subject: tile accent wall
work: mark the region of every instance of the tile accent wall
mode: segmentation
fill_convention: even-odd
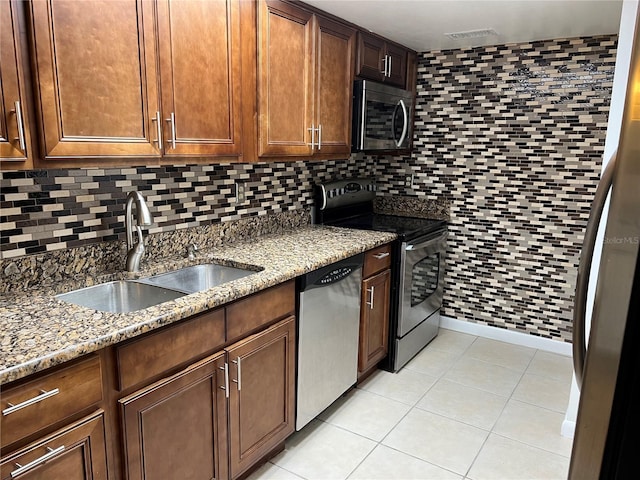
[[[383,195],[401,194],[450,201],[451,224],[443,312],[444,316],[570,342],[574,291],[579,254],[590,206],[600,174],[615,61],[617,36],[600,36],[425,53],[419,57],[417,104],[413,155],[409,158],[387,158],[377,165],[379,190]],[[404,188],[404,175],[414,174],[415,189]]]
[[[314,182],[325,181],[344,175],[359,175],[366,170],[367,162],[361,159],[348,159],[343,161],[200,165],[0,172],[0,250],[4,259],[86,245],[124,238],[124,214],[126,194],[133,189],[143,194],[154,217],[155,225],[149,228],[149,233],[157,233],[268,214],[311,208]],[[246,202],[235,203],[235,181],[244,182],[246,190]]]

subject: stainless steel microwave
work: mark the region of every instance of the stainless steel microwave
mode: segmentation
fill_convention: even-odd
[[[354,98],[352,128],[352,151],[396,150],[409,148],[411,140],[413,120],[413,92],[365,80],[357,80],[354,84]]]

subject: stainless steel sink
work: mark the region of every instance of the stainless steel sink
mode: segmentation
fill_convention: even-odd
[[[255,271],[241,268],[231,267],[215,264],[201,264],[158,275],[139,280],[146,284],[155,285],[186,293],[193,293],[202,291],[256,273]]]
[[[136,311],[146,308],[184,296],[184,292],[169,289],[134,281],[124,281],[120,280],[88,287],[62,294],[56,295],[57,299],[96,310],[115,313],[123,313]]]

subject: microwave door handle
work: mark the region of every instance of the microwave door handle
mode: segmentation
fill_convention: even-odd
[[[403,119],[404,117],[403,130],[400,139],[397,143],[397,146],[400,147],[404,141],[406,137],[408,129],[408,120],[409,122],[407,109],[403,100],[401,99],[400,99],[397,106],[396,107],[396,111],[398,106],[401,106],[403,111]],[[395,112],[394,114],[394,120],[395,118]]]
[[[396,126],[396,116],[400,103],[398,102],[395,107],[392,115],[391,130],[391,134],[396,145],[400,145],[397,139],[396,138],[395,132]]]
[[[366,90],[363,90],[362,94],[361,111],[361,118],[360,139],[359,146],[360,150],[364,150],[365,127],[367,94]]]

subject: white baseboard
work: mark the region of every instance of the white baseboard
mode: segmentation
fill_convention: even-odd
[[[570,438],[574,438],[576,423],[575,421],[570,421],[565,419],[562,424],[561,427],[561,435],[564,437]]]
[[[440,327],[481,337],[488,338],[513,344],[537,349],[570,357],[572,356],[572,345],[568,343],[535,336],[524,333],[465,321],[443,316],[441,316],[441,320]]]

